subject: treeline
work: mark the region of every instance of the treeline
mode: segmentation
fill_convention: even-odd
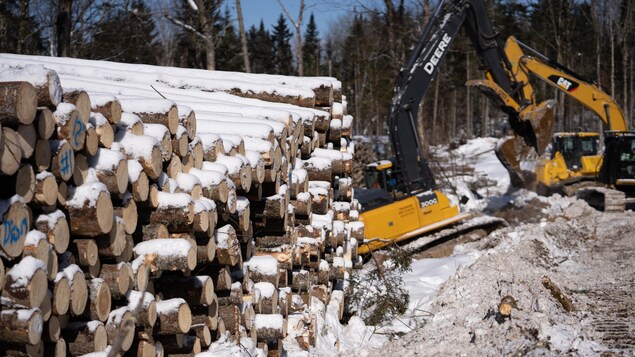
[[[355,134],[386,134],[385,124],[396,76],[439,0],[384,0],[381,5],[367,6],[360,1],[328,29],[318,29],[313,16],[301,1],[303,12],[294,20],[281,9],[279,18],[270,29],[262,23],[245,29],[247,56],[243,55],[240,28],[232,7],[241,6],[238,0],[168,0],[159,2],[140,0],[5,0],[0,3],[0,52],[64,56],[125,62],[289,75],[334,76],[342,80],[350,111],[356,118]],[[629,119],[635,112],[634,76],[635,0],[530,0],[486,0],[491,18],[503,41],[511,35],[585,77],[598,82],[622,107]],[[507,130],[505,117],[481,94],[464,86],[465,80],[483,77],[482,68],[464,33],[455,40],[437,78],[426,95],[422,109],[422,135],[427,143],[439,144],[458,138],[502,134]],[[580,105],[540,82],[535,82],[539,99],[557,98],[558,102],[558,130],[597,130],[599,126],[594,116]]]

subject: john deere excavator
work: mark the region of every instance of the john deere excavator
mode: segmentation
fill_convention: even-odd
[[[414,237],[458,223],[464,224],[470,218],[469,214],[459,212],[459,208],[451,203],[446,195],[435,189],[436,185],[416,134],[416,119],[419,106],[448,49],[463,26],[484,67],[491,86],[508,100],[499,102],[501,109],[509,115],[509,122],[516,135],[522,138],[524,143],[541,153],[547,145],[552,134],[553,112],[549,103],[533,105],[531,93],[526,92],[524,78],[518,78],[488,17],[482,0],[443,0],[428,23],[409,60],[400,72],[397,79],[388,123],[394,158],[368,165],[367,170],[367,189],[356,190],[356,197],[361,205],[361,219],[365,224],[365,242],[360,245],[359,252],[363,253],[380,248],[394,242]]]
[[[586,132],[558,133],[554,135],[545,155],[537,158],[531,154],[531,150],[520,137],[505,141],[498,147],[497,154],[510,173],[517,185],[533,187],[540,193],[562,192],[568,195],[576,194],[581,198],[585,199],[594,207],[605,210],[623,210],[625,204],[631,201],[625,196],[633,196],[635,189],[635,162],[631,162],[635,143],[633,139],[635,133],[627,132],[627,121],[623,112],[617,103],[597,85],[519,41],[512,36],[506,41],[505,52],[512,64],[512,70],[516,78],[523,78],[526,92],[531,94],[532,102],[536,102],[529,80],[530,75],[542,80],[576,100],[594,113],[603,123],[608,130],[605,134],[605,149],[603,154],[599,152],[599,134]],[[468,81],[468,85],[476,86],[497,101],[510,100],[493,89],[497,85],[489,79]],[[606,187],[617,188],[619,191],[607,190]],[[605,187],[592,187],[599,183]],[[522,168],[533,168],[532,172]]]

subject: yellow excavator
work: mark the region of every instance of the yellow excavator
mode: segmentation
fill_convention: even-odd
[[[531,106],[531,95],[525,91],[523,80],[515,77],[512,64],[507,57],[503,45],[493,28],[482,0],[443,0],[429,21],[410,58],[397,77],[388,123],[389,132],[394,156],[391,160],[380,161],[366,167],[367,188],[355,190],[355,196],[360,205],[360,218],[365,224],[365,240],[359,246],[358,252],[362,254],[393,243],[452,226],[452,232],[480,227],[492,224],[485,219],[471,220],[472,214],[460,212],[458,206],[452,203],[444,193],[438,190],[417,136],[416,121],[419,106],[450,46],[460,29],[464,28],[492,83],[510,102],[500,102],[500,108],[509,115],[510,126],[526,145],[541,153],[549,142],[552,132],[553,119],[548,116],[552,113],[546,105]]]
[[[521,138],[513,138],[500,143],[496,154],[509,171],[515,185],[532,188],[541,193],[561,192],[570,195],[576,194],[579,188],[600,183],[607,187],[619,188],[628,195],[634,190],[630,188],[635,178],[635,171],[631,175],[628,170],[620,167],[628,164],[624,159],[630,157],[633,133],[627,132],[627,121],[623,112],[617,103],[597,85],[536,51],[512,36],[506,41],[505,52],[511,63],[515,77],[522,80],[525,89],[532,99],[531,108],[536,101],[529,79],[530,75],[542,80],[576,100],[594,113],[603,123],[607,129],[604,154],[600,152],[600,134],[592,132],[555,133],[543,156],[537,157]],[[621,200],[626,201],[623,194],[603,190],[604,194],[600,194],[598,189],[589,188],[577,195],[583,197],[594,196],[594,205],[599,208],[622,206]],[[497,102],[514,100],[496,89],[496,84],[488,78],[484,80],[468,81],[468,85],[476,86]],[[603,202],[605,193],[611,202]]]

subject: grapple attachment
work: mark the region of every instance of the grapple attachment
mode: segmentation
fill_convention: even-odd
[[[530,105],[520,112],[520,120],[526,122],[530,123],[536,142],[535,148],[538,154],[542,155],[545,149],[550,142],[554,133],[555,125],[555,100],[546,100],[539,104],[538,106]],[[515,133],[518,135],[523,136],[523,133]]]
[[[518,123],[512,126],[515,136],[504,139],[500,142],[495,151],[498,158],[510,174],[511,182],[513,186],[536,190],[536,175],[535,168],[539,155],[543,154],[545,149],[551,140],[554,131],[555,117],[554,113],[555,103],[553,100],[548,100],[537,106],[532,105],[524,109],[519,115]]]

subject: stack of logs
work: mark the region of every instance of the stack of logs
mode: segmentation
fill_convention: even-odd
[[[357,220],[350,175],[352,164],[351,117],[346,115],[336,81],[325,78],[310,102],[312,116],[289,121],[285,124],[262,118],[241,122],[240,116],[196,118],[196,111],[169,100],[128,97],[90,89],[63,88],[56,71],[39,66],[0,69],[0,167],[2,224],[0,234],[0,354],[19,356],[77,356],[111,347],[130,356],[196,355],[221,337],[237,340],[248,338],[270,355],[281,353],[288,332],[302,349],[315,343],[317,328],[309,304],[315,297],[327,305],[334,290],[343,290],[351,268],[358,262],[356,241],[363,238],[363,224]],[[298,103],[267,94],[293,110]]]

